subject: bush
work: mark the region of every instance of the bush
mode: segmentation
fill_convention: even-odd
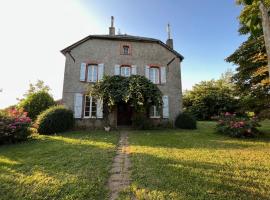
[[[226,134],[232,137],[246,138],[247,137],[254,137],[258,135],[259,133],[258,129],[256,128],[260,126],[256,117],[249,118],[247,117],[241,117],[243,118],[238,117],[234,114],[232,114],[227,112],[218,117],[217,130],[220,133]]]
[[[46,110],[39,115],[36,121],[36,123],[37,131],[42,134],[50,134],[67,131],[68,130],[72,128],[74,124],[73,112],[72,111],[67,109],[63,106],[55,106]]]
[[[48,92],[44,91],[38,91],[40,92],[33,93],[26,97],[27,98],[23,100],[19,103],[18,107],[21,108],[28,113],[28,117],[29,117],[33,120],[35,120],[38,115],[43,111],[52,106],[55,105],[54,99],[52,98]]]
[[[197,128],[197,124],[195,118],[191,115],[187,113],[180,113],[177,117],[175,123],[175,127],[185,129],[195,129]]]
[[[12,109],[5,112],[0,112],[0,144],[9,143],[14,143],[27,140],[31,133],[30,128],[31,120],[28,116],[27,118],[27,113],[19,110],[13,109]]]
[[[133,128],[140,130],[144,130],[151,129],[153,126],[151,122],[148,117],[144,114],[146,113],[135,113],[132,119],[132,124]]]

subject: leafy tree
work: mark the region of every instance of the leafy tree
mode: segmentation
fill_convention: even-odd
[[[184,93],[183,101],[184,109],[194,115],[197,119],[204,120],[208,120],[213,116],[218,115],[223,112],[235,112],[238,107],[238,101],[236,97],[235,97],[233,85],[231,84],[229,76],[228,77],[229,73],[223,75],[221,79],[217,80],[203,81],[193,86],[192,90],[188,91]]]
[[[117,103],[124,102],[128,102],[133,107],[136,112],[145,112],[151,105],[155,105],[159,106],[162,105],[162,94],[158,87],[149,80],[143,76],[137,75],[133,75],[129,77],[115,76],[105,76],[103,80],[93,85],[89,85],[89,91],[90,95],[103,99],[105,117],[105,121],[110,111]]]
[[[38,115],[43,111],[52,106],[56,104],[55,103],[53,97],[47,92],[42,90],[37,92],[29,94],[26,98],[21,101],[18,105],[19,108],[23,108],[23,110],[27,112],[29,117],[33,120],[35,120]]]
[[[242,34],[246,34],[251,33],[251,37],[259,37],[262,35],[264,36],[264,40],[266,48],[266,51],[268,59],[268,71],[270,76],[270,0],[237,0],[237,3],[243,6],[243,9],[239,17],[240,25],[241,25],[239,31]]]
[[[40,80],[36,80],[38,81],[34,84],[30,83],[29,85],[29,89],[28,90],[24,95],[24,97],[26,97],[30,95],[31,94],[35,93],[39,91],[44,91],[48,93],[51,90],[49,86],[47,85],[45,85],[44,81]]]

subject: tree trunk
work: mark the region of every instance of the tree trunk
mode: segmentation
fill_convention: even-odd
[[[265,43],[266,49],[268,60],[268,65],[269,79],[270,77],[270,18],[268,14],[268,11],[266,7],[262,2],[261,0],[259,7],[262,15],[262,24],[264,36]]]

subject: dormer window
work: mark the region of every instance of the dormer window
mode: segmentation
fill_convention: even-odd
[[[131,55],[131,48],[130,44],[121,44],[121,50],[120,54],[123,55]]]
[[[123,46],[123,53],[124,55],[128,55],[129,53],[129,46],[125,46],[127,45]]]

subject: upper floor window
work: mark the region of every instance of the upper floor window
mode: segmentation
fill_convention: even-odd
[[[87,68],[87,82],[96,82],[98,78],[98,71],[97,67],[98,69],[97,65],[88,65]]]
[[[131,75],[131,67],[129,66],[121,66],[120,70],[121,74],[121,76],[128,77]]]
[[[97,112],[97,104],[95,99],[88,95],[85,95],[84,108],[84,117],[87,118],[95,118],[97,115],[96,116]]]
[[[149,79],[155,84],[160,84],[160,69],[157,67],[150,67],[149,70]]]
[[[124,43],[126,44],[121,44],[121,48],[120,53],[122,55],[131,55],[131,45],[129,44]]]

